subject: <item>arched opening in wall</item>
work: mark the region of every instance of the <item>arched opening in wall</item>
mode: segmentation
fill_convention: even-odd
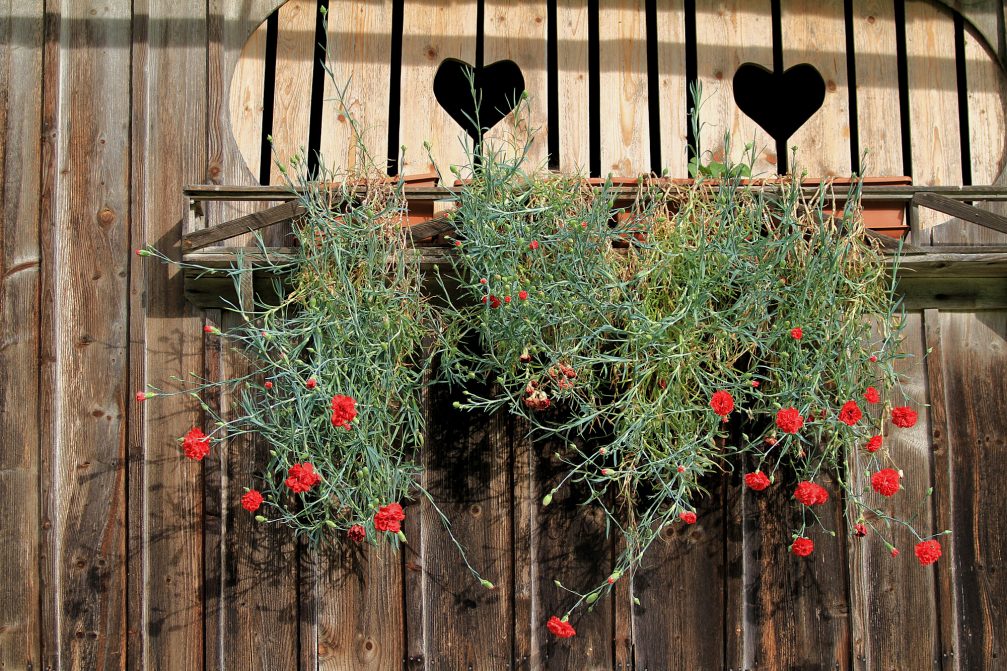
[[[722,161],[729,132],[735,160],[746,142],[761,150],[752,172],[763,177],[796,169],[815,177],[908,174],[921,184],[994,183],[1004,165],[1004,74],[992,49],[972,25],[934,0],[893,0],[868,6],[853,0],[824,4],[797,0],[690,0],[670,5],[644,0],[611,6],[586,1],[578,6],[545,0],[518,4],[480,0],[442,5],[403,0],[365,1],[289,0],[255,31],[243,49],[230,86],[230,117],[238,149],[253,175],[265,184],[279,182],[271,157],[284,161],[302,150],[311,161],[318,151],[331,164],[352,168],[361,160],[350,137],[348,119],[335,102],[337,82],[346,84],[346,108],[360,124],[369,151],[392,174],[419,174],[465,162],[461,140],[468,135],[460,63],[487,64],[482,88],[505,100],[520,82],[530,97],[529,127],[539,129],[529,157],[540,166],[601,176],[632,177],[649,172],[685,178],[692,143],[697,141],[706,161]],[[703,83],[702,129],[696,135],[689,126],[689,84]],[[513,116],[495,101],[492,137],[516,130]],[[328,44],[330,80],[318,57],[323,39]],[[457,73],[436,85],[447,64],[457,64]],[[795,167],[780,156],[798,147]],[[325,30],[319,8],[328,8]]]

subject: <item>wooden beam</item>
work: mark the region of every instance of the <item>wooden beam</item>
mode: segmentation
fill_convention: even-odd
[[[913,198],[913,204],[953,216],[966,221],[1000,232],[1007,233],[1007,218],[989,211],[983,210],[967,203],[958,201],[941,194],[928,191],[916,194]]]
[[[263,210],[259,211],[228,221],[183,235],[182,240],[182,251],[194,251],[241,234],[257,231],[272,225],[288,222],[304,214],[306,210],[297,202],[292,201]]]

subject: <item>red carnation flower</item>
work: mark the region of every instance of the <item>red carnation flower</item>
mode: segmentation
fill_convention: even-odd
[[[900,477],[897,470],[890,468],[886,468],[874,474],[871,478],[871,484],[873,489],[880,494],[886,497],[890,497],[899,491],[900,483]]]
[[[394,502],[387,505],[380,507],[374,518],[375,526],[376,530],[397,533],[400,531],[400,522],[406,518],[400,504]]]
[[[363,526],[359,525],[352,525],[347,532],[347,537],[352,541],[356,543],[362,542],[366,537],[366,532]]]
[[[877,356],[873,355],[869,357],[869,361],[872,363],[873,363],[877,362],[878,358]]]
[[[876,435],[869,439],[865,447],[867,451],[872,453],[877,451],[881,447],[882,443],[882,435]]]
[[[357,417],[356,404],[355,399],[349,396],[339,395],[334,395],[331,400],[331,407],[332,411],[331,422],[335,428],[343,427],[348,430],[351,428],[350,423]]]
[[[734,400],[730,393],[724,390],[718,390],[713,394],[710,402],[710,406],[716,414],[725,417],[733,411],[734,407]]]
[[[573,637],[576,633],[575,629],[567,622],[562,620],[556,616],[552,616],[547,623],[548,630],[554,635],[559,638],[568,638]]]
[[[536,240],[532,240],[529,244],[529,248],[532,250],[536,250],[539,246],[539,242]]]
[[[243,508],[249,512],[254,512],[259,509],[264,500],[262,495],[258,490],[252,489],[245,493],[241,498],[240,502]]]
[[[908,406],[893,407],[892,414],[892,420],[895,425],[901,428],[911,428],[916,424],[918,417],[917,413]]]
[[[803,336],[803,330],[799,327],[791,329],[790,333],[791,337],[797,340],[801,340]]]
[[[846,401],[842,407],[839,414],[839,420],[847,425],[852,426],[858,422],[862,417],[862,413],[855,401]]]
[[[806,557],[813,553],[814,548],[814,544],[812,540],[804,537],[798,537],[793,543],[791,547],[791,552],[795,555],[801,557]]]
[[[288,477],[285,481],[286,486],[291,489],[294,493],[301,493],[309,491],[312,487],[321,481],[320,475],[314,471],[314,466],[310,463],[304,463],[302,464],[295,464],[291,466],[288,472]]]
[[[875,404],[880,401],[880,395],[878,390],[872,386],[869,386],[865,391],[863,396],[868,403]]]
[[[694,524],[697,520],[697,516],[695,512],[691,511],[684,511],[679,514],[679,518],[687,524]]]
[[[138,402],[143,402],[147,399],[147,395],[143,392],[137,392],[135,396],[135,400]]]
[[[204,333],[213,333],[214,329],[212,326],[208,325],[204,325],[203,329]]]
[[[823,504],[827,502],[829,496],[827,491],[821,486],[815,483],[808,481],[801,481],[798,485],[794,493],[794,498],[798,500],[802,505],[809,506]]]
[[[915,553],[919,562],[923,566],[931,565],[936,562],[942,555],[942,550],[938,541],[934,540],[928,540],[917,543],[915,547]]]
[[[791,434],[796,434],[802,428],[804,421],[798,410],[792,407],[784,408],[778,411],[776,417],[776,425],[783,432]]]
[[[193,427],[186,435],[183,440],[183,450],[186,457],[193,460],[200,461],[209,453],[210,447],[210,440],[199,428]]]
[[[308,389],[312,389],[316,388],[317,384],[317,381],[312,377],[306,381],[306,385]]]
[[[757,380],[753,380],[752,382],[751,380],[751,385],[753,388],[757,388],[760,386],[760,382]]]
[[[504,297],[504,303],[508,304],[511,303],[512,299],[513,298],[509,295],[508,295]]]
[[[484,285],[488,284],[488,280],[485,278],[481,278],[479,281],[480,284]]]
[[[269,390],[273,388],[273,383],[274,382],[266,380],[264,384],[265,389]]]
[[[500,299],[494,295],[489,295],[489,304],[492,309],[496,309],[500,307],[501,303]]]
[[[769,479],[760,469],[755,472],[746,474],[744,477],[745,484],[751,489],[755,491],[762,491],[769,487],[771,483]]]
[[[867,534],[867,529],[865,525],[861,523],[857,523],[854,527],[854,535],[858,537],[865,537]]]
[[[893,558],[899,556],[899,550],[893,547],[892,549],[891,547],[890,553]]]
[[[522,290],[518,292],[518,299],[523,301],[528,299],[528,293],[526,290]]]

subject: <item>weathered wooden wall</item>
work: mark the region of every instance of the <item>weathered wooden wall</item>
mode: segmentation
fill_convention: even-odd
[[[200,465],[181,459],[174,439],[201,419],[198,406],[184,401],[136,404],[133,391],[189,371],[221,376],[241,364],[201,336],[203,323],[226,325],[232,315],[194,310],[183,301],[179,273],[130,255],[143,242],[173,251],[187,220],[181,186],[190,183],[247,184],[275,177],[259,150],[266,125],[281,147],[310,146],[315,0],[293,0],[279,11],[274,37],[255,28],[279,4],[271,0],[7,0],[0,15],[0,152],[3,217],[0,262],[0,669],[643,669],[1001,669],[1007,623],[1003,525],[1007,511],[1002,475],[1007,458],[1007,311],[1001,300],[956,310],[927,309],[909,314],[907,391],[931,405],[914,431],[896,438],[895,454],[908,471],[906,502],[936,486],[923,525],[956,530],[935,569],[917,567],[908,548],[894,561],[874,539],[850,540],[836,514],[837,539],[821,539],[813,561],[796,562],[786,555],[785,495],[744,499],[734,478],[718,484],[695,526],[671,530],[632,583],[577,623],[578,637],[557,643],[542,625],[566,603],[551,581],[586,585],[607,576],[614,549],[600,522],[563,498],[544,511],[538,504],[558,473],[548,445],[531,446],[507,417],[470,423],[439,390],[431,394],[426,484],[441,501],[473,558],[499,585],[493,592],[472,584],[431,509],[417,503],[407,509],[410,545],[401,556],[382,550],[361,559],[313,556],[283,531],[259,528],[237,505],[238,488],[256,471],[263,447],[250,442],[222,447]],[[458,160],[457,129],[429,96],[433,72],[443,57],[515,59],[522,65],[539,121],[559,138],[535,147],[541,159],[556,145],[558,165],[625,174],[659,168],[685,173],[685,85],[692,76],[707,83],[706,147],[715,147],[724,127],[746,138],[762,133],[724,95],[740,62],[813,62],[831,82],[825,108],[795,139],[811,174],[846,173],[868,146],[871,173],[905,173],[924,184],[1004,183],[1005,77],[977,32],[941,7],[916,0],[699,0],[602,3],[597,2],[331,2],[330,37],[380,151],[409,145],[403,171],[425,172],[422,140],[434,142],[436,161]],[[1002,237],[938,215],[925,215],[920,243],[1004,245]],[[322,105],[320,143],[332,161],[350,161],[338,118]],[[210,206],[206,219],[213,224],[248,211],[241,203]],[[997,16],[985,4],[981,28],[996,34]],[[402,108],[394,134],[384,109]],[[782,44],[773,43],[773,12],[779,16]]]

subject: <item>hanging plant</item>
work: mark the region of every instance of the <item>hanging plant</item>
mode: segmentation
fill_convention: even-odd
[[[285,524],[313,541],[404,542],[402,501],[420,495],[434,501],[420,484],[424,420],[420,394],[433,381],[449,382],[459,395],[456,407],[485,412],[506,411],[527,421],[533,437],[560,439],[564,475],[541,502],[547,508],[560,488],[575,486],[622,537],[620,556],[603,584],[570,591],[570,608],[545,624],[558,638],[576,635],[568,617],[577,607],[592,607],[622,576],[631,576],[663,528],[698,522],[697,504],[711,475],[742,468],[744,485],[755,496],[774,486],[793,490],[789,549],[797,558],[812,555],[816,536],[834,533],[815,512],[829,498],[840,498],[853,535],[879,534],[893,555],[908,531],[924,566],[940,557],[939,541],[888,513],[885,500],[899,494],[903,476],[885,446],[885,432],[915,425],[916,409],[887,402],[902,390],[895,370],[903,321],[894,282],[881,254],[864,236],[856,181],[837,215],[825,186],[810,198],[790,179],[764,189],[741,181],[751,171],[724,163],[720,180],[678,186],[662,180],[642,181],[633,207],[617,209],[611,185],[596,189],[581,178],[524,171],[529,140],[477,143],[457,195],[450,259],[452,282],[441,282],[444,300],[433,303],[424,291],[424,272],[404,233],[404,187],[373,169],[309,180],[298,157],[284,173],[305,214],[293,229],[298,245],[280,261],[258,242],[279,301],[253,296],[235,308],[244,320],[228,332],[208,330],[248,357],[248,374],[222,381],[194,379],[193,386],[170,392],[150,387],[136,399],[187,393],[198,399],[210,423],[180,439],[185,456],[200,461],[217,443],[251,432],[271,447],[259,481],[249,482],[240,502],[259,522]],[[221,417],[203,395],[225,391],[238,399],[236,412]],[[467,387],[472,380],[494,382],[478,394]],[[231,273],[240,292],[242,263]],[[148,247],[138,253],[170,260]],[[484,587],[494,586],[468,566]]]

